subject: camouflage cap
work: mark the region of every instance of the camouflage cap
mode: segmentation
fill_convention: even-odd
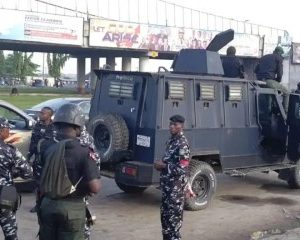
[[[173,122],[185,123],[183,122],[185,122],[185,118],[183,116],[179,115],[173,115],[172,118],[171,116],[169,120]]]
[[[10,128],[10,125],[7,119],[3,117],[0,117],[0,128]]]

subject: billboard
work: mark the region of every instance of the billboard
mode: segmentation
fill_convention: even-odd
[[[167,51],[176,52],[184,48],[205,49],[218,32],[214,31],[200,30],[171,27],[130,23],[98,19],[90,19],[90,46],[137,49],[143,49],[151,51]],[[260,39],[259,36],[246,34],[235,34],[235,39],[228,45],[235,46],[237,51],[237,55],[246,56],[259,57],[259,43]],[[225,54],[227,46],[220,51],[220,53]]]
[[[241,56],[256,57],[260,57],[259,44],[260,46],[260,37],[257,35],[244,34],[234,33],[234,38],[229,44],[222,48],[219,52],[221,54],[225,54],[226,52],[227,47],[232,46],[236,47],[236,55]]]
[[[83,45],[83,18],[65,16],[48,14],[31,12],[20,11],[12,10],[0,9],[0,13],[1,17],[6,20],[0,22],[0,39],[12,40],[27,41],[41,42],[58,44],[79,45]]]
[[[141,24],[127,23],[120,22],[116,21],[103,20],[97,19],[90,19],[90,38],[89,45],[92,46],[110,47],[117,48],[131,48],[136,49],[140,48],[141,41],[141,36],[146,34],[142,32],[146,30],[145,26],[142,29]]]
[[[292,43],[292,63],[295,64],[300,64],[300,43]]]
[[[277,46],[281,46],[283,48],[284,52],[283,57],[287,57],[291,54],[290,53],[292,42],[292,41],[290,37],[286,35],[287,36],[264,36],[264,42],[263,51],[263,55],[269,54],[273,53],[273,52]]]

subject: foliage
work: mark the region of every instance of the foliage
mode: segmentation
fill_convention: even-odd
[[[5,58],[4,63],[4,71],[3,75],[8,75],[18,79],[24,82],[26,78],[26,76],[32,76],[36,75],[37,70],[39,66],[39,65],[32,62],[33,53],[29,54],[17,51],[14,51],[13,54],[10,54]]]
[[[3,76],[5,73],[5,57],[3,51],[0,51],[0,76]]]
[[[64,66],[66,62],[69,58],[69,56],[68,54],[64,54],[54,53],[52,54],[48,53],[47,56],[47,62],[49,71],[49,75],[53,77],[56,81],[61,75],[61,70]]]

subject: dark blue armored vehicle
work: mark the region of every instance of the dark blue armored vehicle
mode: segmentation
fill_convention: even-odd
[[[216,52],[233,39],[233,31],[229,30],[216,36],[207,50],[199,50],[185,49],[180,51],[173,63],[173,72],[161,71],[157,73],[131,72],[103,70],[95,71],[99,79],[91,104],[89,130],[94,137],[97,149],[102,153],[102,168],[114,171],[116,184],[123,190],[130,193],[141,192],[150,186],[159,183],[159,174],[153,167],[153,161],[162,158],[164,154],[166,141],[169,137],[169,117],[177,113],[185,117],[185,132],[191,148],[190,180],[192,188],[197,195],[195,199],[186,199],[186,209],[197,210],[205,208],[209,203],[216,189],[216,179],[215,172],[221,172],[231,174],[246,174],[253,171],[269,171],[273,170],[279,173],[279,177],[287,181],[289,186],[295,188],[300,188],[299,146],[300,138],[300,95],[294,94],[290,95],[288,114],[284,111],[281,94],[274,90],[260,86],[260,82],[246,79],[224,78],[220,55]]]

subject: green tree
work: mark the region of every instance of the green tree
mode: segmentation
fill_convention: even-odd
[[[5,74],[5,57],[3,51],[0,51],[0,76],[4,76]]]
[[[39,65],[32,62],[33,53],[29,54],[16,51],[14,51],[13,54],[9,54],[5,60],[5,71],[6,75],[9,75],[20,80],[25,83],[26,76],[32,76],[36,75],[37,70],[39,66]]]
[[[47,56],[48,71],[50,76],[54,77],[55,81],[56,80],[61,76],[61,70],[64,66],[66,62],[69,58],[69,56],[68,54],[64,54],[52,53],[53,54],[48,53]]]
[[[22,57],[21,60],[21,65],[19,74],[19,78],[24,81],[26,76],[31,76],[35,75],[39,66],[39,65],[32,62],[33,53],[32,53],[29,55],[28,56],[26,52]]]

